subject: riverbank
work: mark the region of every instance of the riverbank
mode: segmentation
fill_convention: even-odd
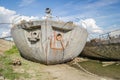
[[[107,61],[107,62],[96,60],[84,59],[86,60],[82,59],[84,60],[79,62],[78,60],[77,64],[72,63],[74,64],[69,63],[69,65],[71,65],[73,67],[77,68],[78,70],[82,70],[81,69],[85,72],[92,75],[97,75],[103,77],[107,77],[111,78],[115,80],[120,80],[120,61],[115,62],[117,61]]]
[[[73,67],[66,63],[65,64],[51,65],[45,65],[38,63],[32,62],[24,59],[20,56],[18,51],[16,47],[14,46],[13,45],[12,49],[9,50],[4,53],[4,55],[1,55],[0,58],[0,77],[4,79],[1,80],[81,80],[79,79],[86,80],[115,80],[111,78],[109,78],[104,76],[104,77],[96,75],[96,76],[89,74],[83,71],[84,70],[77,69]],[[16,60],[19,60],[21,63],[21,65],[15,65],[12,63]]]

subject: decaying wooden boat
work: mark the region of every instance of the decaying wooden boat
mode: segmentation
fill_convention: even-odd
[[[110,40],[108,40],[103,42],[99,41],[100,42],[87,42],[87,43],[82,52],[81,55],[82,56],[94,59],[105,60],[120,60],[120,44],[119,40],[120,42],[120,37]]]
[[[16,45],[20,52],[21,56],[29,60],[46,64],[53,64],[62,63],[70,60],[74,58],[80,54],[83,49],[87,39],[88,34],[86,29],[83,28],[77,25],[76,25],[72,22],[55,21],[49,18],[47,18],[43,20],[32,21],[26,22],[28,21],[21,21],[21,23],[17,24],[16,23],[12,29],[11,28],[11,33],[14,41]],[[48,12],[45,13],[49,13],[49,10],[50,9],[46,9]]]

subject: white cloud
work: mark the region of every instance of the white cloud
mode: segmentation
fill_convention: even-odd
[[[85,19],[83,20],[79,19],[80,16],[78,15],[74,15],[72,16],[62,17],[59,19],[67,22],[68,21],[74,21],[74,23],[83,27],[87,29],[89,33],[101,33],[99,34],[103,33],[103,32],[102,28],[97,25],[95,20],[92,18]],[[76,20],[77,20],[77,21],[76,22]]]
[[[29,17],[31,16],[21,16],[16,13],[16,11],[10,10],[3,7],[0,7],[0,23],[7,23],[5,22],[9,23],[14,21],[14,23],[17,23],[21,21],[22,20],[27,20],[25,21],[40,19],[36,16],[37,17],[33,16]],[[74,16],[61,17],[58,19],[65,21],[74,21],[76,24],[81,25],[83,26],[81,27],[85,27],[88,31],[90,33],[103,33],[103,30],[97,25],[95,20],[93,18],[83,19],[85,20],[80,20],[80,19],[76,21],[76,18],[81,16],[77,15],[72,15]],[[0,27],[4,27],[6,29],[3,30],[2,28],[2,32],[0,29],[0,34],[3,34],[1,35],[2,37],[7,35],[10,34],[9,28],[10,30],[10,25],[4,26],[6,25],[0,25]]]
[[[7,9],[4,7],[0,6],[0,23],[6,23],[19,22],[22,20],[26,20],[27,21],[36,19],[40,19],[38,17],[30,16],[21,16],[16,13],[16,11],[11,10]],[[0,35],[1,33],[0,37],[5,37],[6,35],[10,35],[10,29],[12,25],[10,24],[0,24]]]
[[[117,38],[119,35],[120,37],[120,29],[116,29],[118,30],[114,30],[110,32],[110,36],[113,36]]]
[[[0,23],[4,23],[4,24],[0,24],[0,35],[1,33],[0,37],[5,37],[9,35],[10,35],[10,24],[5,24],[6,23],[11,23],[11,21],[12,17],[17,13],[15,11],[11,10],[5,8],[0,6]]]
[[[93,18],[89,18],[84,20],[79,21],[79,25],[80,24],[87,29],[89,33],[103,33],[103,31],[96,23],[96,22]]]
[[[12,16],[13,16],[17,13],[15,11],[7,9],[3,7],[0,7],[0,23],[10,23]]]
[[[24,20],[29,21],[29,20],[40,19],[36,16],[37,17],[33,16],[25,16],[17,14],[16,15],[16,11],[10,10],[3,7],[0,7],[0,23],[12,23],[12,22],[17,20],[18,21]]]
[[[10,30],[6,31],[4,31],[2,32],[1,37],[5,37],[10,36]]]
[[[22,0],[19,6],[22,7],[27,6],[33,3],[35,0]]]
[[[13,22],[14,24],[18,23],[23,20],[29,21],[32,20],[33,21],[34,20],[38,20],[40,18],[36,16],[21,16],[23,15],[19,16],[19,15],[16,17],[13,16]]]

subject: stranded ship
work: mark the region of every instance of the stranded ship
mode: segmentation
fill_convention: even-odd
[[[13,39],[22,57],[23,57],[26,59],[37,62],[45,64],[57,64],[66,62],[71,60],[80,54],[84,47],[87,39],[88,34],[86,29],[82,27],[79,25],[77,25],[70,21],[69,22],[59,21],[52,20],[50,16],[47,16],[46,19],[42,20],[30,21],[24,21],[26,20],[21,21],[21,23],[16,24],[12,27],[11,32]],[[48,8],[46,8],[46,14],[49,15],[51,14],[51,10]]]

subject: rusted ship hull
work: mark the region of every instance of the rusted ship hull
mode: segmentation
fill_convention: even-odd
[[[53,64],[62,63],[70,60],[79,55],[83,49],[87,39],[88,34],[86,30],[86,29],[83,28],[74,24],[71,22],[61,22],[49,20],[46,19],[46,20],[35,21],[25,22],[24,21],[19,24],[15,25],[14,26],[11,30],[11,33],[14,41],[20,52],[21,56],[29,60],[46,64]]]

